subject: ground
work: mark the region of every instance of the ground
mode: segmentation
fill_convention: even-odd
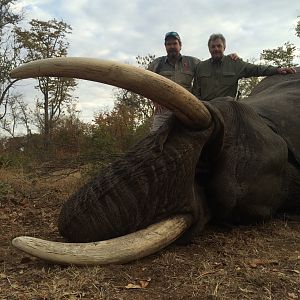
[[[178,246],[172,245],[160,252],[143,259],[123,265],[117,265],[86,267],[62,266],[50,264],[44,261],[29,256],[11,247],[11,241],[15,236],[28,235],[55,240],[61,239],[57,230],[57,219],[61,205],[81,182],[80,175],[77,171],[68,176],[52,176],[48,178],[23,174],[22,170],[14,170],[0,169],[0,221],[1,227],[0,248],[0,299],[72,299],[104,299],[108,300],[127,299],[143,300],[148,299],[192,299],[300,299],[300,223],[281,218],[253,226],[233,227],[209,226],[189,246]]]

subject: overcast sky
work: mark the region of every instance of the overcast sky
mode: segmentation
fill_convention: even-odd
[[[294,28],[300,15],[300,0],[241,0],[237,1],[197,0],[175,0],[171,1],[157,0],[73,0],[69,1],[55,0],[21,0],[16,2],[16,9],[24,9],[27,22],[33,19],[48,21],[54,18],[62,20],[73,27],[72,33],[69,37],[69,56],[78,56],[114,60],[134,64],[136,55],[154,54],[158,56],[165,55],[164,42],[164,34],[169,31],[177,31],[180,35],[183,43],[182,54],[195,56],[201,59],[205,59],[209,57],[207,46],[207,41],[210,34],[219,32],[223,33],[227,41],[226,53],[235,52],[244,59],[258,59],[262,50],[276,48],[289,41],[300,47],[300,38],[296,37]],[[112,107],[112,89],[100,84],[81,82],[76,91],[79,98],[79,108],[82,112],[80,117],[86,121],[91,121],[94,113],[102,107]],[[26,84],[26,95],[33,91],[33,85]],[[296,63],[300,63],[299,58]]]

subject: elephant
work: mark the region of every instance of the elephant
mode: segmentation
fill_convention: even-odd
[[[136,67],[115,62],[85,58],[69,57],[47,59],[27,63],[13,70],[11,76],[19,79],[41,76],[71,77],[101,82],[130,90],[157,102],[171,110],[174,114],[156,132],[150,133],[120,158],[110,164],[76,192],[63,204],[57,225],[60,233],[69,243],[48,241],[26,236],[13,238],[12,244],[17,248],[30,254],[55,263],[85,265],[129,262],[156,252],[174,242],[187,243],[202,230],[209,221],[234,224],[249,224],[270,219],[279,212],[300,212],[300,138],[298,129],[300,125],[300,80],[299,67],[296,74],[271,76],[262,80],[254,89],[249,97],[242,101],[237,101],[229,97],[216,98],[208,102],[201,101],[181,86],[157,74]]]

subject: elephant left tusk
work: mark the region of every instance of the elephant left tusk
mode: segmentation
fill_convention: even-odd
[[[52,262],[65,265],[71,264],[76,265],[94,265],[119,264],[129,262],[152,254],[162,249],[170,244],[180,236],[192,223],[192,215],[178,215],[149,226],[146,228],[130,234],[116,238],[104,241],[87,243],[66,243],[49,241],[27,236],[17,237],[12,240],[12,245],[17,248],[33,256]]]

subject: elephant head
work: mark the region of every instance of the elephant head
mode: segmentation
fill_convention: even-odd
[[[29,237],[17,237],[12,242],[14,246],[28,253],[50,261],[66,264],[102,264],[127,262],[156,252],[180,237],[182,241],[188,240],[192,235],[202,229],[211,217],[240,223],[270,217],[282,204],[286,197],[282,190],[287,186],[286,181],[288,148],[284,140],[274,132],[250,106],[225,98],[215,100],[205,105],[186,90],[173,82],[154,73],[128,65],[91,59],[75,58],[55,58],[28,63],[14,70],[12,76],[18,78],[45,76],[72,77],[105,83],[130,90],[155,101],[173,111],[174,116],[156,132],[149,135],[138,143],[122,157],[111,164],[66,201],[61,211],[59,219],[59,232],[72,243],[51,242]]]

